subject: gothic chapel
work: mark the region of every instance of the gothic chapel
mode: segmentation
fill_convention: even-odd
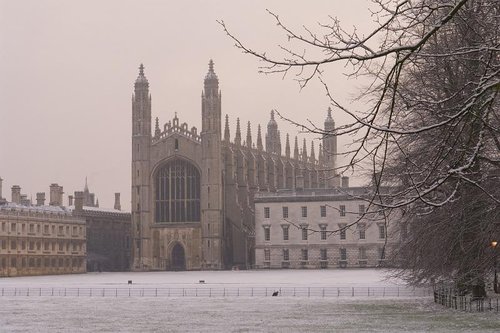
[[[307,188],[329,188],[339,186],[340,178],[334,174],[337,149],[334,122],[329,108],[324,130],[332,134],[324,137],[316,159],[313,141],[308,156],[305,139],[300,153],[296,136],[292,152],[287,134],[283,153],[277,124],[272,111],[265,136],[265,150],[259,124],[255,144],[252,138],[251,125],[247,123],[246,138],[243,142],[238,118],[234,137],[231,141],[227,114],[222,134],[221,97],[218,78],[214,70],[214,63],[210,60],[202,94],[202,130],[199,134],[196,128],[180,122],[177,116],[160,128],[158,117],[152,134],[151,101],[148,82],[142,63],[136,80],[132,103],[132,232],[134,242],[132,248],[132,270],[183,270],[245,268],[251,267],[254,261],[254,239],[256,231],[254,225],[253,197],[256,192],[274,192],[280,189]]]

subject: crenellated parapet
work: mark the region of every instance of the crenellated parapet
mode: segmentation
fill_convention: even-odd
[[[177,134],[197,142],[201,142],[201,137],[198,133],[197,128],[193,126],[189,130],[187,122],[179,124],[179,119],[176,113],[174,117],[171,121],[164,124],[163,131],[160,130],[157,121],[157,126],[155,131],[155,135],[152,139],[153,144],[157,142],[161,141],[166,138],[173,134]]]

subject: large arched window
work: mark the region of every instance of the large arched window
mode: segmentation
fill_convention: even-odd
[[[200,174],[197,168],[192,164],[185,160],[177,159],[168,162],[159,168],[155,176],[155,221],[159,223],[164,222],[200,222]]]

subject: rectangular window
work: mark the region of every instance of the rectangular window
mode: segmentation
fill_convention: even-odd
[[[7,244],[6,246],[6,240],[1,240],[1,243],[2,249],[6,249]]]
[[[288,208],[289,207],[285,206],[283,207],[282,208],[282,214],[283,218],[287,218],[289,217],[288,212]]]
[[[342,217],[346,216],[346,209],[345,205],[340,205],[339,210],[341,218]]]
[[[307,206],[302,206],[301,209],[301,215],[303,218],[307,217]]]
[[[363,260],[367,259],[366,254],[366,249],[364,247],[360,247],[359,250],[359,259]]]
[[[62,235],[64,234],[64,227],[63,226],[59,226],[59,233],[57,234]]]
[[[378,256],[380,260],[384,260],[386,256],[385,255],[385,247],[379,247],[378,250]]]
[[[16,240],[11,240],[11,250],[15,250],[17,249],[17,245]]]
[[[339,233],[340,237],[341,240],[345,240],[346,238],[346,225],[344,224],[339,224],[340,234]]]
[[[320,208],[320,216],[322,217],[326,217],[326,205],[321,205]]]
[[[361,224],[358,225],[359,231],[359,239],[362,240],[366,239],[365,227],[366,229],[365,225]]]
[[[2,222],[2,231],[5,231],[6,225],[6,223],[4,222]]]
[[[308,238],[308,231],[306,227],[302,227],[302,240],[307,240]]]
[[[359,215],[363,215],[365,212],[365,206],[364,204],[360,204],[359,207]]]
[[[347,252],[345,248],[341,248],[340,251],[340,260],[344,261],[347,260]]]
[[[283,234],[283,240],[287,241],[288,239],[289,241],[289,227],[288,225],[284,225],[282,226]]]
[[[270,227],[265,227],[264,230],[264,240],[266,241],[270,241]]]
[[[327,260],[327,249],[320,249],[320,260]]]
[[[266,261],[270,261],[270,249],[264,249],[264,260]]]
[[[382,225],[377,226],[379,227],[379,238],[381,239],[385,239],[386,235],[386,232],[385,227],[386,226]]]
[[[34,224],[30,224],[29,227],[29,231],[30,233],[34,233]]]
[[[308,260],[308,250],[306,249],[302,249],[301,252],[301,259],[305,261]]]
[[[44,234],[49,234],[49,225],[44,225]]]
[[[264,218],[270,218],[270,207],[264,207]]]
[[[287,249],[283,249],[283,261],[289,261],[289,250]]]
[[[320,239],[322,240],[326,240],[327,238],[327,234],[326,227],[328,226],[324,225],[320,225]]]
[[[11,232],[16,232],[16,223],[11,223]]]

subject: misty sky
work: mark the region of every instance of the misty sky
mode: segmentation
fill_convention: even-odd
[[[201,92],[210,57],[214,60],[222,94],[222,113],[229,115],[233,139],[237,117],[241,119],[244,138],[246,134],[246,122],[251,121],[254,141],[259,123],[266,128],[270,110],[275,109],[298,121],[310,120],[322,125],[329,104],[324,90],[317,80],[301,91],[292,77],[268,76],[256,73],[259,62],[236,49],[215,20],[223,19],[232,31],[254,49],[276,51],[277,42],[287,43],[266,8],[279,14],[283,21],[298,29],[303,24],[313,27],[328,21],[328,15],[339,17],[347,27],[358,26],[361,30],[371,23],[366,0],[256,1],[212,0],[162,1],[113,0],[96,1],[40,0],[0,0],[0,176],[4,179],[3,196],[10,201],[10,187],[15,184],[20,185],[23,193],[34,199],[36,192],[49,192],[49,184],[54,183],[64,186],[65,196],[83,188],[86,175],[91,190],[97,194],[101,207],[113,207],[114,192],[121,192],[123,209],[130,209],[131,121],[131,98],[139,64],[144,63],[146,75],[150,83],[153,118],[159,116],[161,124],[170,121],[176,111],[181,121],[201,129]],[[344,67],[330,67],[325,77],[330,87],[344,102],[357,95],[359,83],[345,80],[342,74]],[[292,139],[299,131],[278,120],[283,144],[288,131]],[[334,112],[333,116],[338,126],[347,120]],[[341,138],[340,149],[350,138]]]

